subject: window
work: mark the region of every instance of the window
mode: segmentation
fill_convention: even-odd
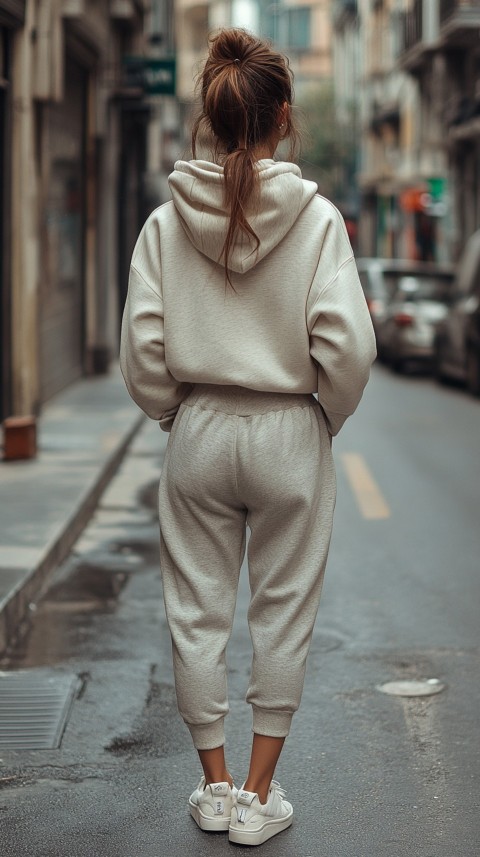
[[[289,7],[277,2],[268,2],[268,0],[263,0],[260,4],[260,27],[262,36],[270,39],[283,50],[290,50],[302,51],[309,50],[311,45],[311,8],[307,6],[303,7]]]
[[[296,8],[291,8],[286,10],[287,26],[287,47],[300,50],[308,50],[310,47],[310,21],[311,11],[310,7],[300,7]]]

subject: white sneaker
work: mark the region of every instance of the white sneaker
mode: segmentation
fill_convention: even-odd
[[[229,840],[234,843],[250,845],[259,845],[291,825],[293,818],[293,807],[285,798],[285,792],[276,781],[272,781],[266,804],[261,804],[257,794],[242,789],[238,791],[237,798],[232,810],[229,832]]]
[[[202,777],[197,788],[189,798],[189,807],[191,815],[202,830],[211,831],[228,831],[230,823],[232,807],[238,792],[235,786],[230,787],[228,782],[213,783],[207,786],[205,784],[205,777]]]

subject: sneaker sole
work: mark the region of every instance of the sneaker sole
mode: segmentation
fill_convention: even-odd
[[[210,817],[203,814],[198,806],[189,801],[189,805],[190,813],[199,827],[204,831],[217,832],[225,832],[229,830],[230,822],[230,817]]]
[[[273,819],[265,821],[263,825],[256,830],[249,831],[230,826],[229,831],[229,841],[237,844],[250,845],[259,845],[291,826],[293,819],[293,811],[288,815],[281,819]]]

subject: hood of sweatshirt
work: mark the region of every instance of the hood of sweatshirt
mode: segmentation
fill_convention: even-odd
[[[260,243],[257,251],[255,242],[241,231],[237,234],[229,260],[229,269],[239,273],[244,273],[252,268],[278,245],[290,230],[305,207],[317,192],[317,185],[313,182],[302,179],[300,168],[293,164],[265,159],[257,162],[260,180],[260,195],[258,209],[246,216]],[[178,161],[168,180],[174,204],[188,237],[197,250],[216,262],[223,261],[219,258],[224,243],[229,221],[229,214],[224,205],[223,167],[206,161],[197,160],[188,162]]]

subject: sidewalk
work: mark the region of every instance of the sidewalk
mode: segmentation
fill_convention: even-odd
[[[88,521],[102,492],[115,472],[130,442],[145,418],[129,398],[118,368],[114,367],[108,376],[80,380],[44,408],[38,427],[38,456],[34,461],[0,462],[0,655],[15,638],[32,602],[37,598],[49,574],[65,557]]]

